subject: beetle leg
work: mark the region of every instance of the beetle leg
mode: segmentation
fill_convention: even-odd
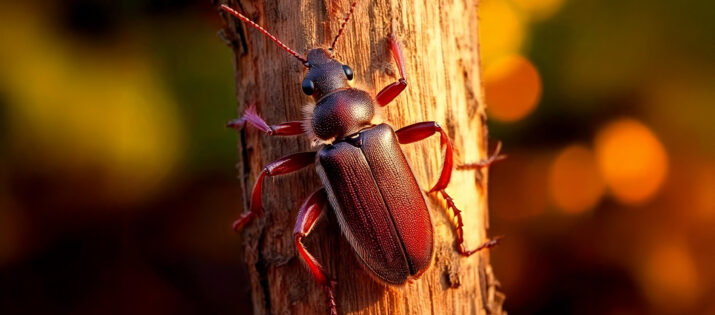
[[[454,216],[456,221],[456,229],[457,241],[459,253],[463,256],[467,257],[481,250],[493,247],[497,245],[501,237],[497,237],[493,239],[487,241],[483,243],[476,248],[471,250],[466,250],[464,244],[464,239],[463,222],[461,212],[461,210],[457,208],[452,197],[443,189],[439,191],[443,198],[446,200],[448,208],[452,210]]]
[[[388,104],[402,92],[406,88],[407,84],[405,73],[404,58],[399,40],[396,35],[390,34],[388,38],[389,48],[398,67],[400,75],[400,79],[397,81],[392,83],[384,88],[377,94],[376,99],[380,106],[384,106]]]
[[[396,131],[396,134],[400,143],[405,144],[422,140],[438,132],[440,133],[440,143],[441,147],[446,147],[444,164],[438,181],[433,188],[429,190],[430,193],[442,190],[446,188],[451,178],[453,159],[453,151],[452,146],[446,134],[439,124],[435,122],[420,122],[402,128]]]
[[[337,315],[337,311],[334,294],[335,281],[329,281],[323,268],[317,261],[314,256],[307,251],[301,240],[308,235],[317,221],[323,214],[323,210],[327,204],[327,194],[325,188],[320,188],[309,196],[304,202],[300,208],[294,230],[293,234],[296,247],[303,261],[306,265],[318,284],[323,286],[328,297],[328,307],[331,315]]]
[[[250,211],[242,214],[240,218],[234,222],[233,226],[234,230],[239,231],[246,224],[251,221],[254,217],[263,215],[262,198],[262,187],[265,176],[272,176],[281,175],[294,172],[310,165],[314,164],[315,160],[316,152],[303,152],[285,156],[266,165],[257,179],[251,195],[250,206]]]
[[[456,230],[458,249],[461,255],[465,256],[469,256],[483,249],[490,248],[497,245],[499,238],[487,241],[476,248],[472,250],[466,250],[464,244],[464,239],[463,222],[461,214],[461,210],[457,208],[453,199],[445,190],[451,178],[452,167],[453,163],[453,150],[445,131],[435,122],[422,122],[404,127],[396,131],[399,143],[406,144],[422,140],[438,132],[440,133],[440,143],[442,147],[446,147],[445,160],[441,174],[437,184],[428,192],[439,192],[446,201],[448,209],[451,209],[456,221]],[[502,158],[498,154],[499,146],[494,156],[489,159],[490,163]]]
[[[274,125],[268,125],[257,113],[254,105],[251,105],[246,108],[242,117],[237,119],[232,120],[225,126],[238,130],[244,127],[247,123],[270,136],[286,136],[299,135],[305,133],[303,128],[302,121],[294,121],[286,122]]]
[[[486,159],[480,161],[476,163],[470,163],[456,166],[458,170],[468,169],[474,169],[478,170],[489,166],[495,162],[505,159],[507,156],[500,153],[502,145],[501,141],[499,141],[495,149],[494,153]]]

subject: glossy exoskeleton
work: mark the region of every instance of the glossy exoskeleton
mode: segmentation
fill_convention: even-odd
[[[430,214],[420,188],[400,146],[424,139],[436,133],[440,133],[440,142],[445,151],[445,162],[438,181],[429,192],[439,193],[445,198],[457,221],[457,240],[459,252],[465,257],[496,244],[496,240],[489,241],[472,250],[464,249],[461,214],[445,190],[450,180],[453,165],[452,146],[444,130],[436,122],[422,122],[404,127],[396,131],[387,123],[374,124],[377,106],[386,106],[406,88],[404,60],[399,43],[394,34],[388,38],[391,52],[399,70],[400,78],[383,89],[374,97],[365,91],[351,87],[349,81],[353,80],[353,70],[333,58],[334,47],[355,7],[355,1],[329,49],[317,48],[309,50],[306,58],[286,46],[262,28],[235,10],[222,4],[221,9],[233,15],[261,32],[304,64],[308,70],[301,85],[304,93],[313,97],[316,106],[307,112],[306,120],[269,125],[257,114],[253,106],[248,107],[242,117],[229,123],[230,127],[240,129],[247,123],[271,136],[285,136],[306,134],[317,143],[322,145],[318,151],[292,154],[281,158],[265,166],[255,183],[250,202],[250,211],[245,212],[234,224],[234,229],[239,230],[255,217],[263,214],[262,201],[262,185],[265,177],[287,174],[314,164],[324,187],[313,192],[300,207],[294,231],[295,244],[299,254],[316,280],[326,290],[330,314],[337,314],[334,293],[334,282],[330,280],[322,267],[303,245],[302,240],[310,231],[328,204],[334,210],[342,231],[362,265],[379,280],[390,285],[401,285],[419,276],[430,266],[433,256],[433,228]],[[497,154],[483,162],[461,166],[465,168],[482,168],[497,159]]]

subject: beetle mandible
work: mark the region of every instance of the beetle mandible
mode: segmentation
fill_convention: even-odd
[[[386,106],[406,88],[404,57],[399,42],[393,33],[388,38],[389,48],[399,71],[400,78],[383,89],[373,97],[367,92],[350,86],[354,74],[351,68],[334,59],[334,48],[354,10],[358,0],[354,0],[329,49],[315,48],[309,50],[306,58],[288,47],[260,26],[232,8],[222,4],[220,8],[261,32],[280,47],[302,62],[308,70],[301,85],[303,92],[313,97],[316,105],[307,107],[305,120],[269,125],[257,114],[254,106],[249,106],[241,118],[229,122],[228,126],[239,130],[247,123],[270,136],[306,135],[322,147],[316,152],[306,152],[287,155],[266,165],[257,178],[250,199],[250,209],[234,222],[234,229],[238,231],[255,217],[263,215],[262,188],[264,177],[287,174],[314,164],[324,187],[313,192],[301,205],[293,233],[295,245],[301,258],[319,285],[323,286],[327,295],[330,314],[337,314],[334,292],[335,282],[330,280],[323,267],[307,250],[302,243],[329,204],[333,210],[343,233],[363,267],[377,279],[389,285],[401,285],[420,276],[432,263],[434,236],[430,213],[414,175],[399,145],[419,141],[439,133],[441,147],[446,151],[440,178],[428,193],[439,193],[446,201],[456,220],[456,234],[459,253],[465,256],[496,245],[499,238],[492,239],[471,250],[464,248],[461,213],[445,190],[450,180],[453,166],[453,149],[447,135],[437,122],[421,122],[404,127],[396,131],[387,123],[374,123],[377,106]],[[498,151],[484,161],[459,166],[463,168],[480,169],[503,157],[498,155]]]

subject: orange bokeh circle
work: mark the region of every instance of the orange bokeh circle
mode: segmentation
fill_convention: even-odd
[[[483,76],[486,103],[490,118],[506,122],[512,122],[523,118],[534,110],[540,98],[542,90],[542,83],[538,71],[528,59],[518,55],[511,55],[502,58],[487,66]]]
[[[605,190],[605,186],[599,172],[594,155],[591,150],[582,145],[571,145],[562,150],[557,156],[552,163],[548,174],[549,192],[553,203],[562,211],[568,213],[580,213],[585,211],[594,207],[601,198]]]
[[[610,191],[616,199],[625,204],[638,204],[649,200],[658,190],[664,181],[668,170],[667,154],[662,144],[656,136],[647,126],[636,120],[628,118],[622,118],[608,124],[598,132],[595,142],[595,150],[598,163],[601,173]]]

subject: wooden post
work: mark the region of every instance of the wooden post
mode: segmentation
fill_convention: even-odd
[[[458,153],[456,163],[476,162],[487,157],[487,137],[485,109],[480,83],[478,44],[478,0],[373,0],[358,2],[353,17],[336,47],[337,59],[354,69],[356,85],[374,93],[397,78],[398,73],[387,47],[387,35],[393,31],[400,37],[405,53],[408,87],[394,102],[386,107],[383,116],[396,129],[415,122],[437,121],[447,130]],[[340,313],[389,314],[502,314],[503,295],[496,290],[498,285],[491,271],[487,250],[465,259],[456,252],[454,219],[445,212],[445,202],[436,194],[426,195],[435,227],[435,259],[431,268],[419,279],[400,288],[387,288],[376,282],[361,267],[331,214],[316,227],[306,244],[337,282],[337,305]],[[302,265],[293,244],[292,231],[298,207],[307,195],[321,185],[315,171],[309,168],[296,174],[266,180],[263,197],[266,215],[248,225],[243,233],[245,258],[251,281],[254,314],[327,314],[326,297]],[[226,27],[220,32],[235,52],[236,92],[239,115],[247,104],[255,103],[260,114],[271,124],[302,118],[302,107],[313,100],[303,94],[300,86],[305,70],[301,63],[280,49],[254,29],[248,28],[232,17],[222,14]],[[302,54],[315,47],[328,47],[344,18],[350,4],[350,0],[263,1],[231,1],[223,1],[264,27],[286,44]],[[305,137],[270,138],[251,128],[240,131],[238,147],[241,159],[238,166],[244,200],[249,200],[248,196],[258,174],[266,163],[290,153],[315,150]],[[488,224],[486,189],[487,171],[455,171],[448,191],[463,211],[466,246],[471,249],[486,240]],[[422,143],[403,146],[420,186],[427,190],[438,178],[442,160],[438,136]],[[236,216],[244,210],[237,204]]]

